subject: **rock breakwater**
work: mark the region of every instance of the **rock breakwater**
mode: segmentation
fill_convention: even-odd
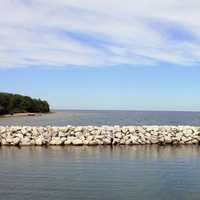
[[[0,127],[0,145],[23,146],[29,146],[56,145],[134,145],[157,144],[163,145],[168,144],[172,144],[176,145],[181,144],[200,144],[200,127],[186,126],[71,126],[70,125],[63,127],[35,127],[21,126],[23,127],[16,126]]]

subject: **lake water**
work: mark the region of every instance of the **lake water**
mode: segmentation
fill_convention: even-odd
[[[191,146],[158,146],[154,145],[150,146],[117,146],[113,147],[105,146],[88,147],[88,146],[77,147],[73,146],[63,147],[25,147],[21,148],[13,147],[0,147],[0,199],[5,200],[9,200],[13,199],[18,200],[26,199],[49,200],[61,199],[74,200],[135,200],[144,200],[148,199],[161,200],[200,200],[200,172],[199,168],[200,164],[200,147],[195,145]]]
[[[56,111],[55,113],[42,115],[42,116],[17,117],[5,118],[0,118],[0,125],[23,125],[44,126],[49,125],[62,126],[70,124],[71,125],[189,125],[200,126],[200,112],[178,112],[156,111],[94,111],[72,110],[65,110],[63,111]]]
[[[149,199],[160,200],[174,200],[178,199],[185,200],[200,200],[200,146],[150,146],[146,145],[144,146],[105,146],[89,147],[85,146],[79,147],[72,146],[58,147],[25,147],[21,148],[13,147],[0,147],[0,199],[5,200],[15,199],[16,200],[26,199],[49,200],[59,199],[80,200],[132,200],[136,199],[143,200]],[[49,125],[62,126],[70,124],[73,125],[176,125],[200,125],[200,112],[162,112],[128,111],[67,111],[56,111],[55,113],[40,116],[1,118],[0,125],[25,125],[44,126]]]

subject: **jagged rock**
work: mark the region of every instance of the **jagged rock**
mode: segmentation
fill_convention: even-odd
[[[120,139],[118,138],[114,138],[112,142],[112,144],[115,144],[113,145],[118,144],[120,143]]]
[[[106,145],[110,145],[111,143],[111,139],[109,138],[104,138],[103,140],[103,144]]]
[[[7,137],[6,138],[7,143],[12,143],[13,139],[13,138],[9,136]]]
[[[102,127],[94,126],[77,126],[55,127],[44,127],[14,126],[6,127],[0,126],[0,139],[1,145],[25,145],[23,146],[32,145],[63,145],[61,144],[70,145],[94,145],[129,144],[133,145],[140,144],[199,144],[200,140],[200,127],[184,126],[122,126],[124,127],[116,126],[100,126]]]
[[[13,145],[19,145],[20,141],[20,138],[16,137],[15,139],[14,137],[12,141]]]
[[[58,137],[52,137],[51,142],[50,140],[50,145],[61,145],[62,143],[61,139]]]
[[[72,141],[72,144],[75,145],[83,145],[83,141],[79,139],[76,139]]]
[[[35,140],[35,144],[38,146],[41,146],[43,144],[43,140],[45,140],[41,137],[40,137]]]
[[[153,144],[157,144],[158,142],[158,138],[153,135],[152,136],[150,140],[151,143]]]
[[[129,139],[125,141],[125,144],[128,145],[133,144],[131,139]]]
[[[23,138],[22,139],[20,145],[25,146],[30,146],[31,144],[31,142],[30,138],[26,137],[25,137]]]
[[[88,145],[98,145],[98,142],[95,140],[90,140],[92,141],[88,141]]]
[[[170,135],[166,135],[165,137],[164,135],[164,140],[165,144],[171,144],[172,143],[172,139]]]
[[[8,145],[9,144],[6,140],[6,139],[3,138],[1,141],[1,145]]]
[[[116,132],[115,135],[116,138],[122,138],[122,133],[120,132]]]
[[[72,140],[67,139],[64,143],[65,145],[69,145],[72,144]]]

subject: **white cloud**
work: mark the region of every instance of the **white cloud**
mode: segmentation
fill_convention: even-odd
[[[74,65],[91,67],[96,66],[106,66],[123,64],[132,65],[156,65],[157,63],[164,62],[181,65],[189,65],[200,62],[200,42],[199,38],[200,30],[200,14],[199,12],[200,2],[196,0],[170,0],[166,1],[154,0],[128,0],[124,1],[118,0],[52,0],[1,0],[0,7],[0,68],[6,68],[36,66],[54,66],[61,67]],[[163,28],[167,25],[167,29]]]

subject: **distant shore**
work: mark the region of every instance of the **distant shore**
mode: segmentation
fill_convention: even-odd
[[[15,117],[26,117],[37,116],[41,116],[45,114],[46,115],[47,114],[51,114],[55,112],[41,113],[31,113],[27,112],[25,113],[18,113],[10,114],[0,115],[0,118],[4,118]]]

